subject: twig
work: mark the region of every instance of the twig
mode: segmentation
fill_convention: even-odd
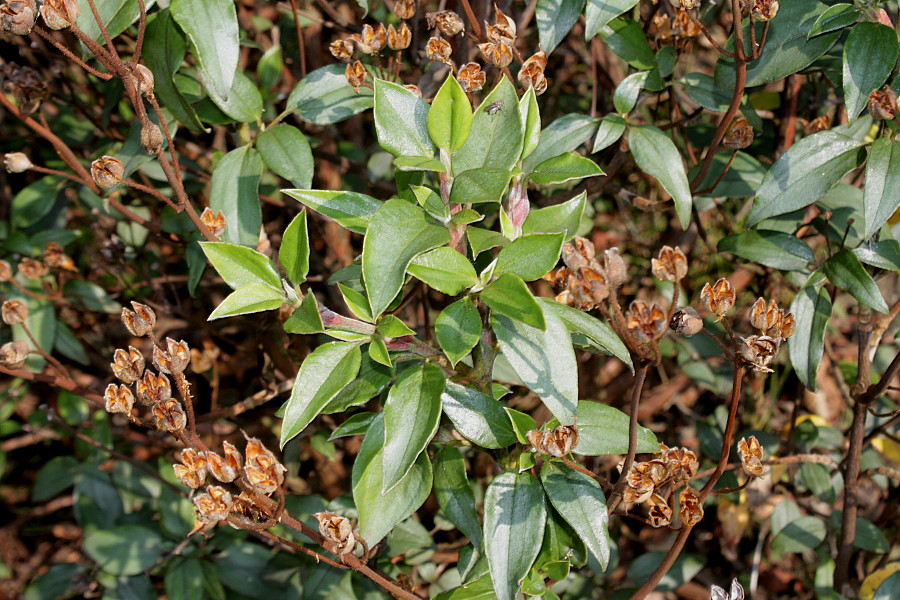
[[[637,445],[637,418],[642,390],[649,364],[645,362],[641,362],[636,370],[630,406],[629,427],[629,439],[628,452],[619,479],[616,483],[608,502],[608,512],[612,513],[620,504],[627,484],[627,476],[634,462]]]

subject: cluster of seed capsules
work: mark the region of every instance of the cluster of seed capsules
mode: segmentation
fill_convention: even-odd
[[[184,373],[191,359],[188,343],[167,338],[163,344],[152,332],[157,319],[154,311],[146,305],[132,302],[133,311],[124,307],[121,318],[129,332],[138,337],[149,336],[153,342],[152,362],[158,373],[145,368],[145,358],[137,348],[116,349],[111,366],[114,374],[122,383],[108,385],[104,396],[108,413],[121,413],[136,423],[133,411],[135,400],[150,408],[154,425],[159,429],[171,433],[186,446],[181,452],[180,462],[174,465],[175,476],[187,487],[196,490],[207,484],[208,476],[222,484],[234,483],[241,489],[237,494],[221,485],[207,485],[204,492],[192,495],[198,518],[198,529],[226,520],[235,527],[244,528],[255,522],[265,513],[254,499],[255,495],[269,496],[282,488],[286,469],[258,439],[247,437],[243,456],[231,442],[223,441],[221,454],[207,448],[189,427],[188,410],[173,395],[173,388],[188,404],[190,392]],[[169,376],[175,381],[174,389]]]

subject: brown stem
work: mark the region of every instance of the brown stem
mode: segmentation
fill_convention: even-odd
[[[95,0],[88,0],[91,11],[100,30],[103,36],[110,54],[110,55],[116,59],[116,62],[120,62],[120,60],[111,38],[105,26],[94,1]]]
[[[562,456],[561,458],[564,464],[572,469],[590,477],[595,480],[604,488],[608,489],[610,485],[607,480],[592,472],[579,464],[572,461],[566,456]]]
[[[299,11],[296,0],[290,0],[292,10],[294,19],[295,29],[299,50],[299,57],[301,78],[305,76],[307,72],[305,50],[305,43],[302,28],[299,22]]]
[[[847,596],[851,595],[849,588],[849,566],[853,543],[855,538],[858,494],[858,481],[860,469],[860,457],[863,443],[866,414],[866,405],[858,401],[853,408],[853,419],[850,434],[850,444],[844,470],[844,485],[842,519],[840,537],[838,543],[838,555],[835,563],[834,584],[834,590]]]
[[[168,198],[157,190],[129,179],[126,179],[121,182],[126,186],[143,192],[149,194],[162,201],[174,209],[177,209],[176,205]]]
[[[734,61],[736,58],[735,54],[726,50],[716,41],[703,23],[691,12],[690,17],[692,21],[701,31],[714,48],[720,53],[728,57]]]
[[[138,32],[134,50],[131,62],[135,65],[138,64],[142,50],[146,26],[146,8],[144,0],[137,0],[139,7],[139,15]]]
[[[629,441],[628,450],[619,479],[616,483],[608,503],[608,512],[612,513],[620,504],[627,484],[627,476],[634,462],[637,445],[637,418],[642,390],[649,364],[645,362],[641,362],[636,369],[630,407],[629,424]]]
[[[103,80],[109,80],[113,78],[113,74],[101,72],[89,66],[66,47],[52,37],[52,35],[45,31],[39,26],[35,26],[32,30],[51,44],[61,52],[67,58],[91,74]]]
[[[480,25],[474,13],[468,0],[461,0],[464,12],[476,38],[480,41],[482,38],[482,34]]]

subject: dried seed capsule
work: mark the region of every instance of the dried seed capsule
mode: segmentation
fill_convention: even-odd
[[[696,310],[692,307],[687,306],[679,309],[674,313],[672,319],[669,324],[670,329],[683,336],[689,337],[701,331],[703,327],[703,322]]]
[[[411,31],[404,21],[397,30],[393,25],[389,25],[387,36],[389,48],[396,51],[406,49],[411,44]]]
[[[754,335],[747,338],[742,338],[742,342],[740,348],[741,355],[756,371],[761,372],[771,373],[772,369],[768,367],[776,355],[780,345],[780,339],[767,336]]]
[[[151,408],[151,412],[156,422],[156,426],[163,431],[174,432],[180,431],[184,429],[186,425],[186,415],[178,401],[173,399],[169,399],[157,403]]]
[[[694,452],[688,449],[680,447],[666,449],[662,455],[661,460],[666,463],[668,478],[677,483],[685,481],[690,481],[696,474],[699,467],[699,462]]]
[[[668,325],[666,314],[658,304],[649,305],[645,302],[636,300],[632,302],[625,316],[627,329],[639,343],[649,343],[662,337]]]
[[[717,321],[721,320],[724,315],[734,306],[736,291],[730,282],[726,279],[722,278],[717,281],[713,286],[707,283],[701,291],[701,299],[706,305],[709,310],[718,316]]]
[[[416,12],[416,4],[415,0],[398,0],[394,3],[393,10],[394,14],[401,20],[407,20],[412,18]]]
[[[50,241],[44,249],[42,255],[43,261],[48,267],[55,268],[61,268],[69,270],[75,270],[74,263],[71,258],[64,253],[62,246],[55,242]]]
[[[186,342],[182,340],[178,342],[167,337],[166,342],[167,347],[165,351],[154,345],[153,356],[153,363],[159,371],[168,374],[180,374],[185,370],[190,360],[190,350]]]
[[[452,48],[448,42],[442,38],[438,37],[431,37],[426,46],[426,55],[429,60],[436,62],[448,63],[452,52]]]
[[[140,134],[140,142],[142,147],[148,154],[155,155],[161,150],[164,140],[162,132],[158,125],[152,123],[148,123],[147,126],[142,127]]]
[[[12,268],[9,262],[4,260],[0,260],[0,282],[5,282],[11,279],[13,275]]]
[[[154,76],[151,70],[146,66],[142,64],[136,64],[134,67],[133,81],[135,86],[139,88],[142,95],[149,96],[153,96],[154,86]]]
[[[27,155],[21,152],[13,152],[4,155],[4,166],[8,173],[21,173],[26,171],[32,167],[33,165]]]
[[[80,13],[80,7],[77,0],[44,0],[41,10],[41,14],[48,27],[55,30],[59,30],[67,28],[74,25]]]
[[[360,36],[360,48],[366,53],[377,53],[386,45],[387,39],[386,30],[383,24],[379,24],[377,28],[373,28],[371,25],[367,24],[363,26]]]
[[[700,0],[670,0],[671,5],[676,8],[680,8],[686,10],[691,10],[700,4]]]
[[[686,256],[680,248],[673,248],[669,246],[663,246],[660,251],[658,257],[651,260],[653,275],[662,281],[677,282],[684,278],[688,272],[688,265]]]
[[[245,450],[246,461],[244,467],[244,477],[248,484],[254,488],[257,492],[268,495],[274,492],[283,484],[285,468],[276,459],[273,453],[266,448],[258,439],[248,437],[244,434],[248,441]]]
[[[92,162],[91,169],[91,174],[94,181],[100,188],[108,188],[121,182],[124,175],[124,164],[118,159],[111,156],[105,156]]]
[[[489,25],[485,20],[485,36],[488,41],[496,43],[505,43],[510,45],[515,41],[517,30],[515,21],[510,17],[504,14],[495,3],[495,21],[494,25]]]
[[[34,0],[8,0],[5,4],[0,7],[0,31],[15,35],[28,35],[34,26],[37,18],[37,8]]]
[[[359,92],[359,87],[365,83],[367,75],[366,69],[361,62],[357,60],[355,62],[348,64],[345,73],[346,78],[349,84],[353,87],[354,91]]]
[[[458,71],[456,77],[465,92],[469,93],[481,90],[486,81],[486,75],[479,64],[474,62],[470,62],[462,66]]]
[[[869,95],[868,102],[868,108],[871,115],[874,119],[889,120],[894,120],[897,110],[898,95],[890,88],[886,86],[881,90],[875,90]]]
[[[829,129],[831,125],[830,118],[826,115],[821,115],[810,121],[805,127],[804,132],[806,135],[810,135]]]
[[[48,88],[46,83],[38,72],[28,67],[22,67],[13,63],[8,63],[0,67],[0,78],[3,84],[3,90],[12,95],[20,111],[26,114],[34,112],[48,95]]]
[[[106,411],[110,413],[118,413],[130,415],[134,404],[134,397],[130,389],[126,385],[120,384],[117,388],[116,384],[109,384],[104,394],[105,404]]]
[[[740,149],[747,148],[753,142],[754,136],[753,129],[745,118],[739,117],[732,122],[727,130],[722,142],[725,147],[732,149]]]
[[[755,20],[763,22],[768,21],[776,16],[779,8],[779,4],[777,0],[755,0],[751,15]]]
[[[509,65],[512,61],[513,55],[511,45],[506,42],[492,43],[494,42],[482,43],[477,45],[484,56],[487,62],[496,67],[501,69]]]
[[[216,523],[227,518],[233,504],[233,499],[231,493],[224,488],[219,486],[208,486],[206,493],[200,494],[194,497],[194,503],[201,521],[208,523]]]
[[[142,375],[145,367],[145,361],[143,356],[140,351],[130,345],[128,351],[121,349],[117,349],[114,354],[114,361],[110,365],[115,376],[126,384],[131,384],[138,380]]]
[[[201,451],[199,452],[189,447],[181,451],[180,459],[182,464],[174,464],[173,468],[176,476],[182,484],[193,489],[199,488],[205,481],[207,474],[208,466],[205,453]]]
[[[123,323],[130,333],[138,337],[142,337],[151,332],[156,322],[156,317],[155,313],[149,306],[132,301],[133,311],[123,307],[121,318]]]
[[[329,46],[329,50],[336,59],[343,61],[348,61],[353,57],[354,46],[353,42],[349,39],[334,40]]]
[[[731,586],[730,593],[724,589],[716,585],[712,585],[710,589],[710,600],[744,600],[745,596],[743,587],[740,584],[737,579],[733,579]]]
[[[15,325],[23,323],[27,319],[28,313],[28,308],[23,302],[16,300],[6,300],[2,306],[2,321],[8,325]]]
[[[780,336],[782,340],[786,340],[795,333],[796,329],[796,324],[794,316],[792,313],[787,313],[783,318],[781,324]]]
[[[603,269],[606,274],[609,285],[616,289],[622,286],[627,280],[627,267],[617,248],[613,247],[604,251],[603,264]]]
[[[206,225],[215,236],[219,236],[225,231],[226,223],[222,210],[215,213],[207,206],[203,211],[200,218],[202,222]]]
[[[325,539],[332,543],[335,547],[335,552],[340,556],[352,552],[356,544],[356,540],[351,523],[348,519],[334,513],[324,512],[312,514],[316,518],[319,524],[319,531]]]
[[[691,487],[687,487],[680,493],[680,517],[684,526],[692,527],[701,521],[704,515],[704,510],[696,493]]]
[[[207,459],[210,473],[218,480],[226,483],[234,481],[237,477],[241,469],[243,461],[242,456],[235,446],[226,441],[223,445],[224,458],[211,451],[207,453]]]
[[[535,430],[527,432],[526,437],[538,453],[558,457],[562,457],[572,452],[578,441],[578,432],[576,426],[560,426],[548,431],[543,431]]]
[[[464,29],[464,22],[458,14],[449,10],[444,10],[426,14],[427,25],[429,29],[437,28],[441,33],[450,37],[463,33]]]
[[[763,449],[755,435],[748,438],[743,438],[739,441],[737,448],[742,464],[742,468],[748,476],[759,477],[763,472]]]
[[[18,264],[18,270],[25,278],[34,280],[39,279],[49,273],[49,269],[43,262],[26,257],[23,257]]]
[[[654,493],[646,500],[650,507],[649,516],[651,525],[656,528],[665,527],[669,526],[673,515],[673,511],[664,498],[658,494]]]
[[[546,88],[546,81],[544,77],[544,72],[547,62],[546,54],[542,51],[538,51],[524,62],[518,73],[517,78],[522,85],[535,88],[535,93],[540,93],[537,88],[543,83],[543,87]]]
[[[29,348],[26,342],[20,340],[5,343],[0,348],[0,363],[9,368],[16,370],[22,368],[29,353]]]
[[[152,405],[158,402],[170,399],[172,396],[171,385],[167,377],[162,374],[156,375],[151,370],[146,370],[142,378],[136,381],[136,393],[138,401],[146,405]]]

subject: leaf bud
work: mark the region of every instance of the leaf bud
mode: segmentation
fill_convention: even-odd
[[[455,35],[460,34],[464,31],[464,22],[458,14],[450,10],[443,10],[438,12],[426,13],[427,28],[432,29],[436,28],[443,34],[451,37]]]
[[[688,337],[692,336],[701,331],[703,327],[703,322],[696,310],[692,307],[686,306],[679,309],[674,313],[669,325],[670,329],[683,336]]]
[[[184,340],[177,342],[170,338],[166,338],[166,351],[158,346],[154,346],[153,355],[153,363],[159,371],[168,374],[180,374],[185,370],[190,360],[190,350],[188,345]]]
[[[329,50],[333,57],[342,61],[348,61],[353,57],[354,45],[350,39],[340,39],[332,42],[329,47]]]
[[[49,28],[56,30],[64,29],[74,25],[80,13],[80,7],[77,0],[44,0],[41,9],[41,14],[45,22]]]
[[[138,380],[142,376],[145,366],[145,360],[141,352],[130,345],[128,351],[121,349],[116,349],[114,353],[114,361],[110,365],[115,376],[126,384],[131,384]]]
[[[0,348],[0,364],[14,370],[22,368],[29,353],[29,349],[28,345],[25,341],[19,340],[5,343]]]
[[[474,62],[470,62],[462,66],[458,71],[456,77],[465,92],[470,93],[481,90],[486,81],[486,75],[479,64]]]
[[[28,313],[27,305],[20,301],[16,300],[7,300],[2,305],[2,318],[3,322],[10,326],[23,323],[27,319]]]
[[[140,142],[143,148],[148,154],[155,155],[161,150],[164,140],[162,132],[159,126],[153,123],[149,123],[145,126],[141,128],[140,135]]]
[[[0,31],[15,35],[28,35],[34,26],[37,18],[37,10],[35,0],[8,0],[0,8]]]
[[[122,322],[131,334],[141,338],[151,332],[156,323],[156,317],[155,313],[149,306],[132,301],[133,311],[123,307],[121,315]]]
[[[404,21],[397,30],[393,25],[389,25],[387,34],[388,46],[394,51],[406,49],[411,44],[411,31]]]
[[[91,174],[94,181],[100,188],[108,188],[121,182],[124,175],[124,164],[118,159],[111,156],[104,156],[93,161],[91,167]]]
[[[112,414],[115,413],[130,415],[134,404],[134,397],[131,391],[126,385],[122,384],[118,386],[115,384],[109,384],[106,389],[104,394],[105,406],[106,411]]]
[[[4,166],[7,172],[12,173],[21,173],[26,171],[32,167],[32,163],[26,154],[18,152],[4,154]]]

